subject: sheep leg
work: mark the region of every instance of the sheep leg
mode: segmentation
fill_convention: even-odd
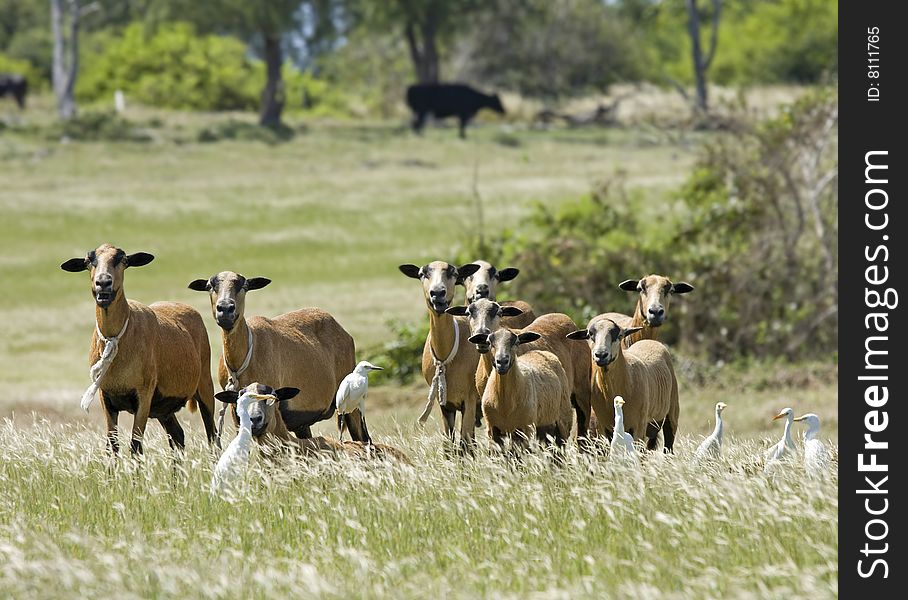
[[[579,448],[583,451],[590,451],[591,447],[589,443],[588,435],[588,431],[590,424],[590,407],[583,405],[578,401],[576,393],[571,393],[571,403],[575,410],[577,425],[577,440]]]
[[[462,140],[466,138],[465,130],[468,122],[470,118],[470,115],[459,115],[459,136]]]
[[[183,453],[185,449],[185,437],[183,429],[177,420],[175,414],[157,419],[168,436],[168,441],[172,450]]]
[[[446,406],[441,407],[445,432],[452,447],[454,445],[455,437],[456,409],[450,408]]]
[[[152,398],[152,392],[146,390],[139,399],[137,410],[134,417],[131,440],[131,451],[133,455],[138,454],[143,454],[142,442],[149,415]]]
[[[473,398],[468,398],[464,404],[464,408],[461,423],[461,431],[460,446],[463,453],[472,455],[473,451],[475,427],[475,423],[477,411],[477,399]]]
[[[103,390],[101,393],[101,402],[105,409],[106,431],[109,451],[115,456],[119,453],[119,444],[117,428],[119,411],[110,407],[105,399]]]
[[[360,410],[357,408],[351,412],[344,415],[344,419],[346,428],[349,431],[352,441],[365,442],[371,441],[365,427],[365,420],[364,416]]]
[[[196,392],[195,399],[202,418],[209,446],[215,443],[220,450],[220,431],[215,429],[213,414],[213,401],[211,406],[202,400],[202,396],[200,392]]]
[[[415,133],[420,133],[424,126],[427,115],[424,111],[419,113],[417,113],[412,122],[412,127]]]
[[[504,436],[502,431],[497,427],[490,426],[489,433],[492,440],[498,446],[498,450],[502,452],[504,451]]]
[[[651,422],[646,425],[647,450],[651,451],[655,451],[658,441],[658,434],[660,427]]]
[[[676,425],[677,424],[667,419],[663,426],[664,446],[664,453],[673,453],[673,446],[675,435]]]

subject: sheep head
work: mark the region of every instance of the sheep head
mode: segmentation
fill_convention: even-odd
[[[591,320],[586,329],[574,331],[565,337],[575,340],[587,340],[590,345],[593,360],[597,366],[605,369],[617,358],[621,351],[621,340],[630,335],[642,329],[642,327],[634,327],[624,328],[610,318],[600,315]]]
[[[491,264],[485,261],[478,260],[471,263],[480,266],[472,275],[465,276],[461,274],[456,283],[464,285],[466,292],[466,302],[471,303],[482,298],[496,300],[497,285],[501,282],[509,281],[515,278],[519,273],[519,269],[511,267],[506,268],[499,271]]]
[[[279,401],[291,399],[299,393],[299,389],[288,387],[275,389],[270,386],[254,382],[239,391],[226,390],[215,394],[215,398],[225,403],[238,405],[237,411],[245,411],[250,417],[252,428],[252,434],[258,438],[268,432],[273,421],[274,405]]]
[[[188,287],[196,291],[205,291],[209,293],[212,311],[215,320],[222,329],[230,331],[244,314],[245,292],[262,288],[269,284],[272,280],[262,277],[247,278],[234,272],[225,271],[215,275],[208,279],[198,279],[191,282]]]
[[[653,274],[638,280],[629,279],[620,283],[618,287],[626,291],[634,291],[639,292],[638,311],[648,325],[652,327],[658,327],[662,325],[667,317],[670,299],[673,294],[684,294],[693,291],[693,286],[685,282],[681,282],[674,284],[665,276]]]
[[[471,337],[480,334],[487,335],[501,329],[501,317],[511,317],[523,314],[522,310],[516,307],[508,306],[503,307],[496,302],[481,298],[472,302],[467,306],[456,306],[448,308],[445,312],[456,316],[467,316],[469,324]],[[490,352],[490,346],[485,340],[475,346],[479,352],[483,354]]]
[[[121,249],[109,244],[103,244],[83,257],[70,259],[61,264],[61,269],[70,272],[76,272],[89,271],[92,293],[96,303],[101,309],[106,309],[117,299],[123,295],[123,287],[124,273],[126,268],[146,265],[154,259],[153,255],[143,252],[128,255]]]
[[[399,270],[405,275],[411,278],[418,279],[422,282],[424,295],[428,308],[441,316],[453,301],[455,289],[458,279],[467,277],[473,274],[479,269],[479,265],[473,264],[468,264],[458,267],[443,261],[435,261],[421,267],[411,264],[400,265]]]
[[[538,333],[527,331],[518,334],[508,328],[501,328],[490,334],[477,334],[470,337],[469,342],[476,344],[487,344],[494,353],[493,361],[495,370],[500,374],[506,374],[516,362],[517,349],[519,345],[534,341],[542,337]]]

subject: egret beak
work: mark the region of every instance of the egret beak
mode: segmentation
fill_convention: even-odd
[[[793,419],[795,421],[801,421],[805,419],[805,416],[801,416]]]
[[[371,370],[384,370],[384,368],[379,366],[373,366],[372,365]]]
[[[264,394],[266,395],[251,393],[245,395],[253,401],[267,401],[270,406],[277,401],[277,397],[273,395]]]
[[[783,418],[787,415],[786,414],[780,412],[779,414],[772,418],[773,421],[776,420]]]

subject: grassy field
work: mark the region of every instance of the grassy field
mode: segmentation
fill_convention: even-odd
[[[247,311],[268,316],[311,304],[327,309],[351,332],[363,359],[391,334],[386,321],[426,319],[419,286],[398,273],[397,264],[453,257],[477,231],[473,184],[476,165],[488,232],[514,223],[535,202],[555,203],[587,192],[592,182],[623,170],[629,186],[664,199],[687,176],[699,134],[668,134],[644,127],[539,131],[513,124],[483,123],[461,142],[453,129],[430,129],[424,137],[413,136],[399,123],[306,123],[289,142],[271,145],[253,141],[196,142],[198,131],[236,117],[138,111],[129,118],[153,125],[151,143],[62,142],[27,133],[0,130],[0,274],[7,290],[0,297],[4,334],[0,340],[0,450],[0,597],[100,597],[464,597],[487,596],[697,598],[805,596],[836,597],[837,496],[834,477],[808,481],[796,467],[771,480],[761,475],[757,456],[782,430],[768,419],[784,406],[823,416],[823,436],[834,447],[838,432],[835,365],[710,366],[679,356],[682,414],[676,457],[649,456],[638,476],[616,469],[605,461],[571,453],[563,469],[533,457],[515,469],[481,453],[471,461],[445,459],[437,415],[420,431],[412,425],[424,402],[426,385],[381,386],[370,395],[370,430],[377,439],[399,445],[412,457],[412,466],[352,463],[258,464],[248,489],[231,503],[208,497],[211,457],[204,449],[199,415],[179,414],[187,429],[188,455],[176,475],[160,427],[149,426],[146,464],[107,463],[99,409],[85,416],[77,402],[88,381],[86,355],[95,313],[86,275],[63,273],[58,264],[106,241],[158,257],[149,266],[127,272],[127,296],[147,303],[165,298],[190,303],[204,313],[216,356],[220,342],[205,295],[185,289],[188,281],[226,269],[273,278],[272,286],[248,296]],[[712,405],[726,401],[728,448],[720,464],[704,467],[691,463],[691,451],[712,426]],[[51,121],[45,98],[16,119],[41,124]],[[335,435],[327,421],[316,430]]]

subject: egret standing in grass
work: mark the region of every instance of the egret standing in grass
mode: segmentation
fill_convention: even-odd
[[[610,455],[613,459],[626,460],[634,464],[638,464],[638,459],[636,450],[632,436],[624,431],[624,424],[623,405],[626,403],[622,396],[616,395],[614,399],[615,419],[614,430],[610,447]]]
[[[342,381],[336,393],[336,405],[340,438],[342,439],[344,430],[347,426],[348,415],[359,408],[362,426],[366,444],[371,444],[371,438],[368,432],[365,419],[365,401],[368,391],[368,373],[375,370],[383,370],[383,368],[374,365],[367,361],[360,361],[356,366],[353,372],[347,375]]]
[[[700,444],[695,453],[696,459],[718,458],[720,454],[724,424],[722,418],[722,412],[728,406],[723,402],[718,402],[715,406],[715,427],[711,435],[709,436]]]
[[[776,420],[785,418],[786,422],[782,439],[777,443],[768,449],[764,454],[764,472],[770,472],[782,459],[787,457],[797,450],[791,435],[791,430],[794,412],[792,408],[786,407],[779,412],[772,420]]]
[[[236,403],[236,410],[240,423],[238,433],[221,455],[213,471],[210,489],[212,494],[217,494],[232,488],[242,481],[247,469],[252,441],[252,423],[249,411],[250,406],[256,402],[265,401],[272,405],[276,401],[290,399],[300,391],[295,388],[282,388],[276,391],[269,386],[252,383],[239,391],[224,391],[215,395],[216,399],[226,403]]]
[[[820,419],[815,413],[808,413],[794,419],[794,421],[802,421],[807,423],[808,428],[804,436],[804,450],[803,461],[804,467],[808,474],[812,476],[821,476],[828,471],[829,465],[829,459],[827,451],[823,443],[818,438],[820,427]]]

